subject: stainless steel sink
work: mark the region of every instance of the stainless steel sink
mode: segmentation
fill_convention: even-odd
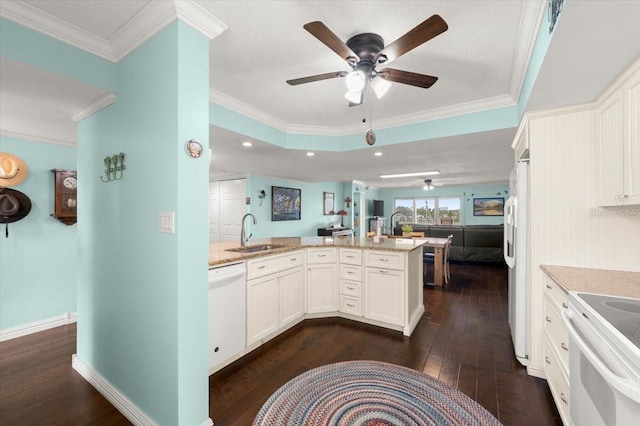
[[[227,249],[226,251],[238,253],[251,253],[258,252],[267,251],[279,248],[284,247],[283,245],[271,244],[263,244],[259,245],[253,245],[240,247],[231,249]]]

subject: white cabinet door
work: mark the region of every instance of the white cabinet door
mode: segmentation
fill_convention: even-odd
[[[625,97],[625,120],[629,123],[626,127],[627,134],[625,140],[624,165],[625,177],[624,175],[625,189],[625,204],[634,205],[640,204],[640,70],[638,70],[622,89]]]
[[[609,206],[636,205],[640,204],[640,70],[637,70],[623,85],[621,89],[617,90],[599,106],[597,111],[598,129],[596,152],[597,178],[597,202],[599,206]]]
[[[381,268],[365,267],[364,296],[364,314],[365,318],[402,326],[405,326],[404,315],[404,307],[405,293],[404,274],[402,271],[383,269]]]
[[[603,206],[614,206],[622,203],[621,197],[624,192],[623,181],[623,155],[624,151],[623,128],[623,103],[621,93],[617,92],[599,107],[597,112],[598,128],[596,157],[597,165],[597,183],[598,205]]]
[[[278,276],[276,274],[247,281],[247,346],[251,345],[266,336],[276,331],[279,327],[279,307],[280,301]]]
[[[285,326],[294,321],[300,318],[304,315],[304,275],[302,267],[297,267],[283,272],[279,278],[279,291],[280,327]]]
[[[337,301],[338,296],[337,281],[337,264],[313,264],[308,266],[307,275],[307,313],[333,312],[338,310]]]

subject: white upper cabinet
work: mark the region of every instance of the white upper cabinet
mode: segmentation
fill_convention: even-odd
[[[602,206],[611,206],[634,205],[640,204],[640,67],[636,66],[634,71],[623,77],[622,84],[602,101],[597,109],[598,133],[596,140],[596,167],[597,205]]]

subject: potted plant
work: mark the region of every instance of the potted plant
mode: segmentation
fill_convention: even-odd
[[[410,236],[413,229],[411,225],[409,224],[403,224],[401,228],[402,230],[402,235],[405,236]]]

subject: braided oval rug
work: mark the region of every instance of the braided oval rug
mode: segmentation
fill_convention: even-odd
[[[318,426],[323,425],[350,426],[469,425],[502,425],[488,411],[464,394],[443,382],[415,370],[392,364],[373,361],[351,361],[326,365],[306,372],[294,378],[277,390],[262,407],[254,421],[253,426]]]

